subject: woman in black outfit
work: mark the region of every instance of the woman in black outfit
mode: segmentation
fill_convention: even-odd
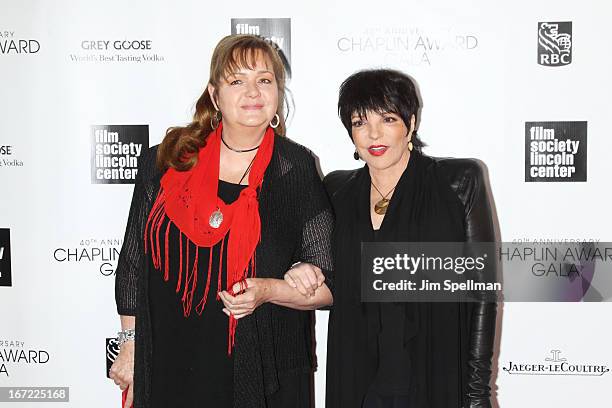
[[[161,144],[141,156],[124,242],[116,273],[116,302],[122,325],[120,353],[111,370],[111,377],[127,394],[126,407],[167,407],[264,408],[311,407],[313,369],[312,318],[310,310],[333,303],[323,272],[331,270],[332,212],[310,151],[284,137],[284,68],[278,53],[268,42],[256,36],[239,35],[223,38],[213,53],[209,84],[197,103],[193,121],[188,126],[171,128]],[[293,273],[305,278],[293,282]]]
[[[419,103],[414,84],[408,76],[393,70],[367,70],[352,75],[341,86],[338,106],[340,117],[355,147],[355,158],[364,160],[367,165],[357,170],[332,172],[324,179],[336,217],[334,236],[334,304],[329,318],[326,402],[328,408],[388,407],[393,408],[429,408],[490,407],[490,380],[496,311],[496,303],[362,303],[360,297],[360,242],[432,242],[495,241],[488,187],[484,180],[484,165],[473,159],[438,159],[423,155],[415,129]]]

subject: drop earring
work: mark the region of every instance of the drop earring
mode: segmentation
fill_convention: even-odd
[[[356,160],[360,160],[360,157],[356,149],[355,152],[353,154],[353,158]]]
[[[410,138],[408,142],[408,148],[409,152],[412,152],[414,147],[413,145],[412,138],[416,133],[416,131],[414,131],[411,135],[410,133],[406,136],[410,136]]]
[[[211,128],[214,130],[218,127],[220,122],[221,122],[222,116],[220,110],[216,110],[214,114],[211,116],[210,121]]]

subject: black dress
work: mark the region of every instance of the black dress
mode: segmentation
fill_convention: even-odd
[[[333,290],[330,272],[333,266],[331,254],[331,235],[333,228],[333,214],[312,154],[305,148],[284,137],[275,136],[273,155],[264,175],[264,180],[259,196],[259,212],[262,223],[261,240],[256,250],[257,277],[281,279],[293,263],[301,261],[316,265],[324,271],[327,285]],[[314,350],[313,313],[266,303],[259,306],[254,313],[239,320],[232,354],[233,384],[233,408],[311,407],[313,371],[316,365]],[[158,277],[164,273],[152,268],[149,254],[144,254],[143,241],[145,223],[159,190],[162,174],[156,166],[157,147],[152,147],[141,155],[123,245],[116,270],[115,297],[119,315],[136,316],[136,337],[134,363],[134,408],[151,408],[159,387],[153,385],[154,361],[160,358],[153,344],[152,309],[162,310],[151,303],[150,282],[153,274]],[[213,310],[214,304],[210,302],[199,317],[194,311],[188,320],[196,322],[218,314]],[[170,291],[172,304],[179,309],[181,302],[170,282],[164,282],[162,289]],[[219,338],[219,356],[227,356],[226,343]],[[217,333],[224,338],[227,332],[221,328]],[[216,296],[210,288],[209,302]],[[195,295],[194,306],[201,300]],[[197,390],[206,385],[198,382]],[[201,406],[208,406],[202,400]]]
[[[403,337],[398,335],[398,322],[402,322],[404,311],[404,304],[394,302],[392,303],[382,303],[376,306],[375,312],[379,313],[380,324],[381,328],[377,338],[379,362],[377,372],[369,391],[373,398],[404,396],[408,395],[410,390],[411,362],[410,355],[403,344]],[[380,237],[379,230],[374,230],[373,235],[374,241],[379,241]],[[366,304],[367,307],[372,305]]]
[[[398,328],[403,318],[404,312],[403,304],[395,302],[391,303],[382,303],[374,307],[379,316],[381,328],[377,338],[379,362],[377,371],[372,383],[364,399],[363,408],[411,408],[409,399],[411,378],[411,361],[410,354],[403,344],[403,336],[398,335]],[[373,230],[373,241],[380,241],[379,230]],[[367,303],[366,307],[372,306]]]
[[[201,316],[193,310],[187,318],[183,315],[182,290],[177,294],[179,247],[179,230],[171,223],[169,244],[170,256],[170,270],[168,282],[163,280],[163,272],[150,267],[149,292],[151,311],[152,343],[153,350],[151,407],[156,408],[174,407],[179,408],[205,407],[231,408],[233,404],[233,359],[228,353],[228,316],[222,311],[223,303],[216,295],[218,291],[224,290],[223,284],[218,288],[219,275],[221,271],[221,282],[226,282],[227,267],[225,255],[219,272],[218,259],[221,243],[213,247],[213,252],[209,294]],[[241,190],[246,186],[219,181],[218,195],[228,205],[237,199]],[[204,283],[207,279],[208,263],[200,262],[197,280]],[[198,285],[194,297],[194,302],[199,302],[204,295],[205,285]],[[209,248],[200,248],[200,259],[208,259]],[[193,264],[196,255],[191,251],[189,264]]]
[[[367,166],[357,170],[333,172],[324,179],[336,216],[334,235],[335,279],[334,304],[329,317],[326,388],[326,408],[360,408],[365,405],[381,406],[367,402],[368,392],[390,394],[391,398],[402,397],[410,408],[489,408],[491,362],[495,325],[496,303],[407,303],[399,304],[361,303],[360,270],[361,243],[376,240],[384,242],[491,242],[495,240],[490,203],[483,168],[478,161],[466,159],[435,159],[413,151],[406,170],[399,180],[380,228],[375,238],[370,215],[370,195],[371,181]],[[390,363],[389,344],[392,351],[402,347],[403,365]],[[395,389],[387,389],[380,379],[392,381]],[[396,329],[389,332],[389,324]]]

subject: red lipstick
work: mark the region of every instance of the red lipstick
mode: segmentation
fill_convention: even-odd
[[[376,156],[381,156],[387,151],[388,147],[389,146],[383,145],[372,145],[368,147],[368,151],[371,155]]]

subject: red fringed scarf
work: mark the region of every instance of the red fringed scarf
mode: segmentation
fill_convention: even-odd
[[[223,250],[227,251],[227,280],[224,287],[231,293],[233,285],[238,282],[243,283],[246,278],[255,277],[255,249],[260,240],[261,225],[259,216],[258,193],[262,185],[264,173],[271,159],[274,142],[273,129],[269,127],[266,132],[257,152],[248,177],[249,185],[241,191],[238,199],[230,205],[223,202],[218,196],[219,167],[222,123],[206,138],[206,145],[198,152],[198,162],[191,170],[181,172],[169,167],[161,179],[161,187],[148,218],[144,234],[145,254],[150,249],[154,267],[161,271],[161,258],[160,235],[164,235],[164,281],[169,279],[169,230],[171,222],[178,228],[180,253],[178,277],[176,292],[183,288],[182,302],[185,317],[189,316],[197,283],[198,259],[199,248],[210,248],[207,279],[203,297],[196,307],[197,314],[201,314],[205,306],[210,285],[213,252],[212,248],[221,241],[219,268],[222,267]],[[233,347],[237,322],[234,317],[230,316],[229,331],[228,354]],[[211,226],[213,212],[218,216],[219,210],[224,218],[218,228]],[[194,246],[195,258],[193,265],[189,265],[190,246]],[[227,245],[224,249],[224,239],[230,230],[231,232]],[[219,270],[218,287],[222,287],[221,278],[221,271]],[[162,230],[162,226],[167,219],[166,227]],[[183,235],[187,243],[183,245]],[[187,261],[184,267],[183,258]]]

